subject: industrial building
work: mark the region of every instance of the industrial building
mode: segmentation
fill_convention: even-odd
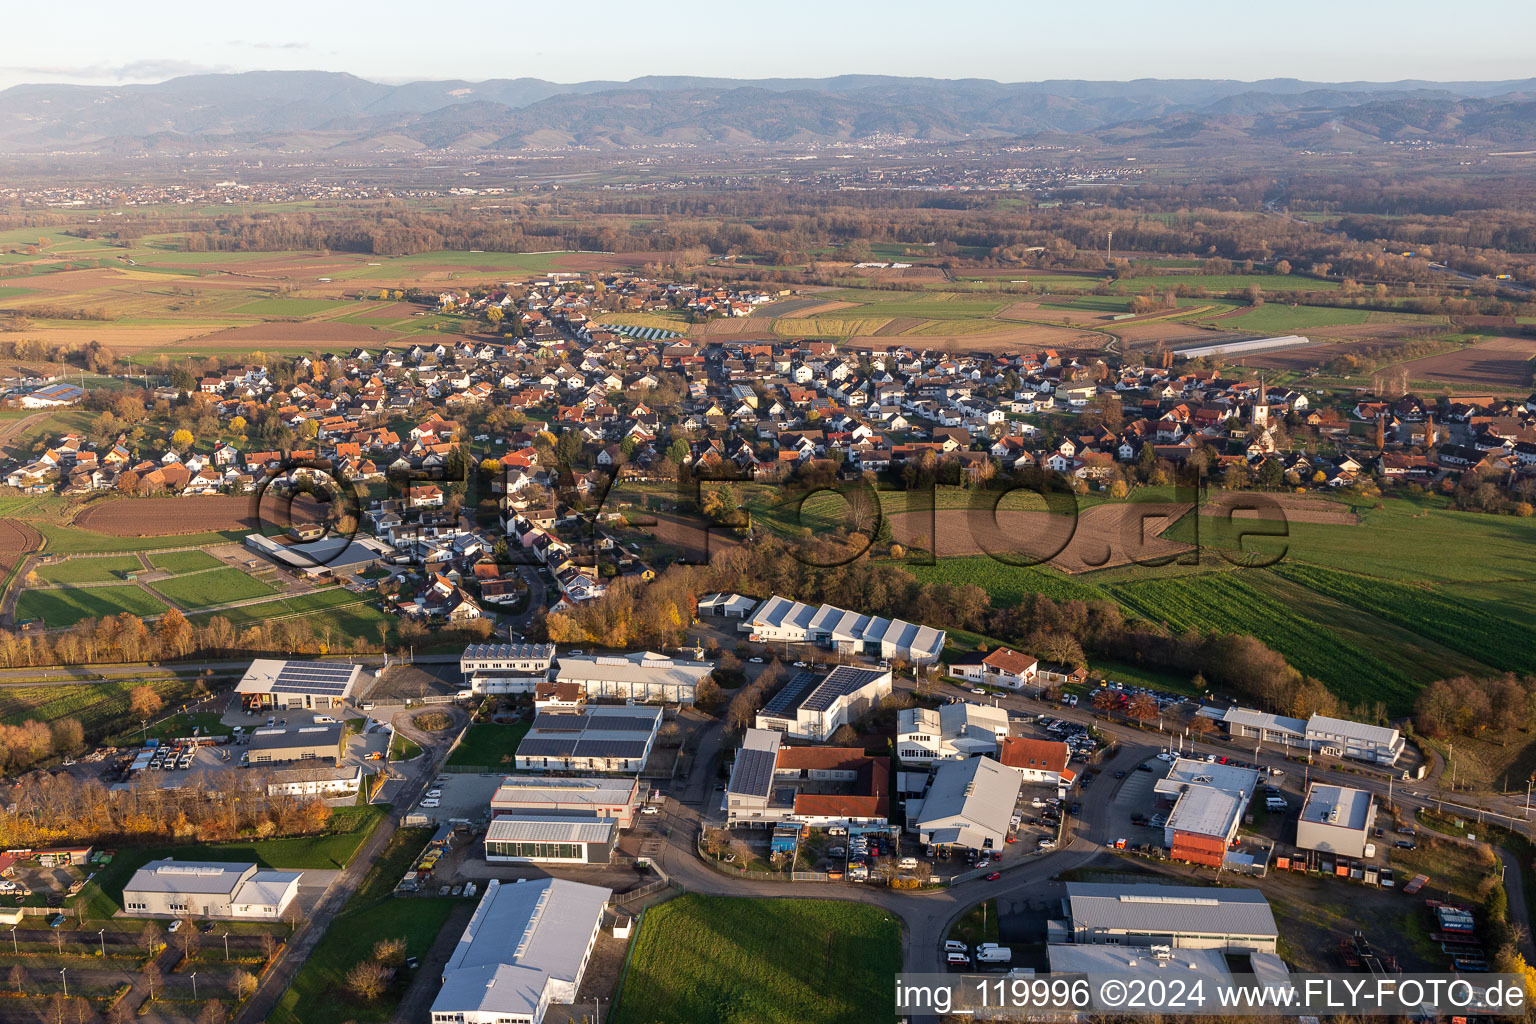
[[[642,770],[650,754],[662,721],[662,709],[658,707],[587,707],[575,712],[545,712],[538,714],[518,747],[514,766],[521,771],[558,771],[612,773],[637,773]]]
[[[866,755],[862,748],[783,746],[779,732],[749,728],[734,763],[725,796],[727,819],[731,825],[768,825],[789,821],[818,826],[885,825],[890,819],[890,759]]]
[[[715,666],[710,662],[675,659],[652,652],[637,652],[632,654],[611,656],[560,656],[554,679],[558,683],[583,686],[590,698],[604,697],[685,704],[694,704],[698,685],[714,671]]]
[[[839,728],[875,708],[880,700],[891,693],[893,679],[891,671],[843,665],[834,668],[824,676],[809,672],[798,672],[756,715],[755,728],[781,732],[790,737],[815,742],[825,741]]]
[[[537,685],[547,680],[556,652],[554,644],[476,644],[467,646],[460,658],[460,668],[467,689],[476,694],[492,694],[533,692]]]
[[[1327,756],[1342,757],[1385,766],[1394,766],[1404,751],[1406,743],[1399,730],[1389,727],[1372,725],[1315,714],[1305,720],[1249,709],[1233,707],[1221,714],[1219,719],[1232,736],[1257,739]]]
[[[387,562],[395,555],[394,549],[380,541],[370,537],[352,537],[345,535],[323,535],[318,539],[307,541],[291,541],[288,536],[272,537],[259,532],[251,532],[243,540],[247,547],[283,567],[315,579],[357,575]]]
[[[271,710],[325,709],[341,707],[352,694],[362,675],[363,667],[343,662],[322,662],[259,659],[252,662],[235,689],[245,710],[252,712]]]
[[[603,818],[614,820],[620,829],[631,827],[639,796],[638,778],[612,777],[579,778],[535,776],[506,776],[490,801],[491,815],[497,817],[508,814]]]
[[[273,771],[268,777],[267,789],[268,795],[315,796],[333,798],[356,796],[361,790],[364,773],[360,765],[338,767],[308,767]]]
[[[1154,784],[1154,792],[1173,802],[1165,824],[1165,844],[1173,859],[1213,867],[1221,867],[1258,784],[1259,773],[1254,770],[1189,758],[1177,758],[1170,767],[1168,775]]]
[[[1190,949],[1216,949],[1232,952],[1276,952],[1278,930],[1270,908],[1261,891],[1241,888],[1211,888],[1150,883],[1092,883],[1068,882],[1064,907],[1073,943],[1147,946],[1158,945]]]
[[[937,662],[947,640],[945,631],[900,620],[866,615],[826,605],[814,606],[773,595],[764,601],[738,627],[755,641],[816,644],[841,653],[888,659],[899,659],[921,666]]]
[[[1376,808],[1372,794],[1361,789],[1313,782],[1309,788],[1298,820],[1296,846],[1301,849],[1363,858],[1376,820]]]
[[[314,760],[324,760],[334,766],[342,758],[344,738],[342,725],[335,723],[288,727],[281,726],[258,728],[252,733],[246,757],[251,765]]]
[[[986,756],[959,761],[946,761],[938,766],[922,799],[909,799],[906,804],[908,827],[918,832],[923,843],[939,847],[978,850],[1001,850],[1004,845],[1022,783],[1018,773]]]
[[[537,863],[608,864],[618,833],[616,820],[610,818],[510,813],[496,816],[488,825],[484,840],[484,853],[487,863]]]
[[[561,879],[508,883],[492,880],[443,971],[442,986],[431,1007],[432,1024],[542,1024],[549,1006],[575,1002],[612,890]]]
[[[139,869],[124,887],[122,902],[125,913],[131,916],[185,916],[234,919],[279,919],[296,897],[302,872],[259,870],[254,863],[193,862],[163,859],[148,863]]]
[[[897,757],[904,761],[935,761],[963,759],[978,756],[997,756],[1000,744],[1009,736],[1009,720],[1005,709],[958,700],[935,709],[916,707],[899,711],[897,731]]]

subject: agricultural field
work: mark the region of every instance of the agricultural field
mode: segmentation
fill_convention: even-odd
[[[154,583],[153,588],[164,597],[185,609],[200,609],[222,604],[271,596],[277,592],[272,586],[238,568],[225,567],[179,576]]]
[[[1324,327],[1367,323],[1369,312],[1365,310],[1311,306],[1295,306],[1272,302],[1257,308],[1219,321],[1222,327],[1246,332],[1283,334],[1304,331]]]
[[[149,592],[136,586],[121,586],[85,587],[23,591],[18,598],[15,616],[17,620],[39,619],[49,628],[69,627],[87,618],[99,618],[126,612],[139,617],[157,616],[168,610],[168,606]]]
[[[880,908],[850,902],[806,899],[736,899],[688,894],[647,910],[633,946],[625,980],[610,1018],[613,1024],[719,1020],[728,1006],[728,1019],[765,1024],[855,1024],[896,1015],[890,977],[900,968],[901,924]]]
[[[1236,570],[1229,572],[1111,585],[1107,588],[1124,607],[1177,633],[1191,628],[1252,635],[1283,655],[1299,672],[1317,678],[1352,701],[1373,700],[1399,702],[1416,688],[1402,671],[1378,657],[1344,642],[1336,633],[1246,581],[1247,575],[1265,570]]]
[[[39,685],[11,685],[0,687],[0,721],[13,725],[28,720],[48,722],[69,718],[78,719],[90,737],[118,727],[129,718],[129,693],[139,685],[150,685],[167,705],[178,704],[193,698],[197,690],[195,681],[173,679],[159,679]]]

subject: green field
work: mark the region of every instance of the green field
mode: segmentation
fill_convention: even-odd
[[[320,299],[271,298],[251,300],[233,308],[228,312],[264,316],[294,317],[307,316],[337,308],[345,303]]]
[[[98,533],[74,527],[39,521],[30,522],[46,539],[45,551],[57,554],[90,554],[156,550],[168,547],[204,546],[241,541],[245,535],[241,533],[212,532],[208,533],[171,536],[127,537]]]
[[[1340,281],[1322,280],[1300,275],[1242,274],[1221,275],[1171,274],[1143,277],[1125,278],[1118,282],[1119,286],[1129,291],[1139,291],[1148,287],[1158,290],[1176,288],[1182,285],[1193,289],[1214,292],[1244,291],[1251,285],[1256,285],[1266,292],[1279,291],[1331,291],[1340,288]]]
[[[154,590],[187,609],[200,609],[224,603],[270,596],[278,592],[274,588],[240,569],[227,567],[175,577],[154,584]]]
[[[35,570],[40,578],[47,583],[66,585],[120,580],[126,572],[143,570],[143,565],[136,556],[123,555],[91,558],[72,558],[62,562],[39,567]]]
[[[148,556],[150,564],[156,569],[176,574],[186,573],[216,568],[223,564],[220,560],[203,551],[197,550],[163,552]]]
[[[674,1021],[767,1024],[862,1024],[897,1016],[891,978],[901,967],[901,927],[899,921],[878,907],[842,901],[802,899],[737,899],[688,894],[651,908],[645,913],[609,1024],[651,1024]]]
[[[168,609],[165,604],[137,586],[115,586],[23,591],[19,597],[15,614],[18,620],[41,619],[48,628],[70,627],[86,618],[97,618],[127,612],[140,617],[159,615]]]
[[[1220,320],[1221,327],[1263,333],[1281,333],[1307,330],[1330,326],[1356,325],[1366,323],[1370,314],[1368,310],[1299,305],[1295,306],[1271,302],[1250,311]]]
[[[399,620],[379,610],[368,598],[358,596],[338,586],[294,597],[254,603],[213,612],[205,612],[188,615],[189,621],[201,626],[215,616],[226,618],[239,629],[254,623],[312,613],[323,609],[328,614],[315,620],[316,624],[323,622],[331,624],[338,635],[364,638],[376,643],[378,626],[382,623],[393,636]]]
[[[512,757],[531,724],[527,719],[511,723],[475,723],[470,726],[462,741],[449,757],[446,763],[452,766],[484,766],[493,770],[510,769]]]
[[[1030,593],[1042,593],[1056,600],[1102,600],[1110,596],[1099,588],[1046,566],[1011,566],[984,555],[937,558],[932,565],[906,565],[906,569],[924,583],[937,583],[955,586],[970,584],[982,587],[999,607],[1013,606]]]
[[[136,680],[39,685],[16,685],[0,687],[0,721],[13,725],[28,720],[49,722],[66,718],[74,718],[80,721],[89,736],[106,730],[120,728],[129,715],[129,693],[139,685],[150,685],[169,708],[194,697],[195,684],[189,680],[174,679]]]

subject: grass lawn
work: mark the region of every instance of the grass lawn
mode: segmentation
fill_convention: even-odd
[[[481,766],[495,769],[504,766],[510,767],[512,757],[531,724],[527,719],[511,723],[477,723],[470,725],[462,741],[449,757],[447,764],[453,766]]]
[[[952,925],[948,938],[963,942],[972,947],[980,943],[998,941],[998,924],[995,900],[989,899],[970,910]]]
[[[896,1013],[890,977],[901,968],[901,924],[880,908],[848,902],[805,899],[738,899],[688,894],[647,910],[609,1024],[650,1024],[657,1021],[746,1022],[757,1024],[862,1024],[867,1021],[892,1019]]]
[[[163,552],[149,556],[149,562],[154,568],[168,572],[178,574],[217,568],[223,564],[220,560],[204,551],[196,550]]]
[[[387,847],[357,891],[334,920],[268,1018],[274,1024],[340,1024],[345,1021],[382,1021],[390,1019],[408,981],[408,972],[402,971],[394,986],[372,1004],[360,1002],[347,991],[344,980],[347,971],[370,955],[374,944],[381,939],[405,937],[408,956],[424,956],[459,903],[437,898],[393,899],[391,891],[433,834],[430,828],[400,828],[394,833]]]
[[[274,588],[240,569],[227,567],[177,577],[154,584],[154,589],[165,597],[186,608],[204,608],[224,603],[268,596],[278,593]]]
[[[158,615],[166,611],[168,606],[137,586],[119,586],[23,591],[17,601],[16,619],[41,619],[47,627],[55,628],[71,626],[86,618],[98,618],[125,612],[141,617]]]
[[[422,753],[421,748],[414,742],[398,732],[392,733],[388,755],[388,761],[404,761],[413,759]]]
[[[69,526],[39,521],[30,523],[46,538],[46,552],[57,554],[115,553],[152,550],[173,546],[205,546],[242,541],[245,533],[217,532],[171,536],[124,537],[98,533]]]
[[[232,735],[232,728],[222,723],[220,714],[216,712],[186,712],[168,718],[145,731],[129,729],[108,738],[108,745],[121,746],[141,744],[147,739],[153,738],[165,743],[178,738],[191,736],[194,728],[198,729],[198,735]]]
[[[40,578],[48,583],[69,584],[103,582],[121,578],[125,572],[142,570],[142,563],[135,555],[83,558],[72,558],[59,563],[39,567],[35,570]]]

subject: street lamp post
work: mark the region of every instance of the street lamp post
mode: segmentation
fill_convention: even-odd
[[[67,973],[66,975],[67,968],[61,968],[59,974],[60,972],[65,997],[68,998],[67,977]]]
[[[227,962],[229,959],[229,954],[228,943],[229,933],[227,929],[223,936],[226,958]]]
[[[104,927],[99,930],[98,934],[101,945],[101,954],[104,958],[105,954],[104,943]]]
[[[196,982],[197,972],[192,972],[190,975],[192,986],[194,1002],[197,998],[196,991]]]
[[[19,955],[19,949],[17,945],[17,939],[16,934],[17,926],[12,926],[10,930],[13,938],[13,954]]]

